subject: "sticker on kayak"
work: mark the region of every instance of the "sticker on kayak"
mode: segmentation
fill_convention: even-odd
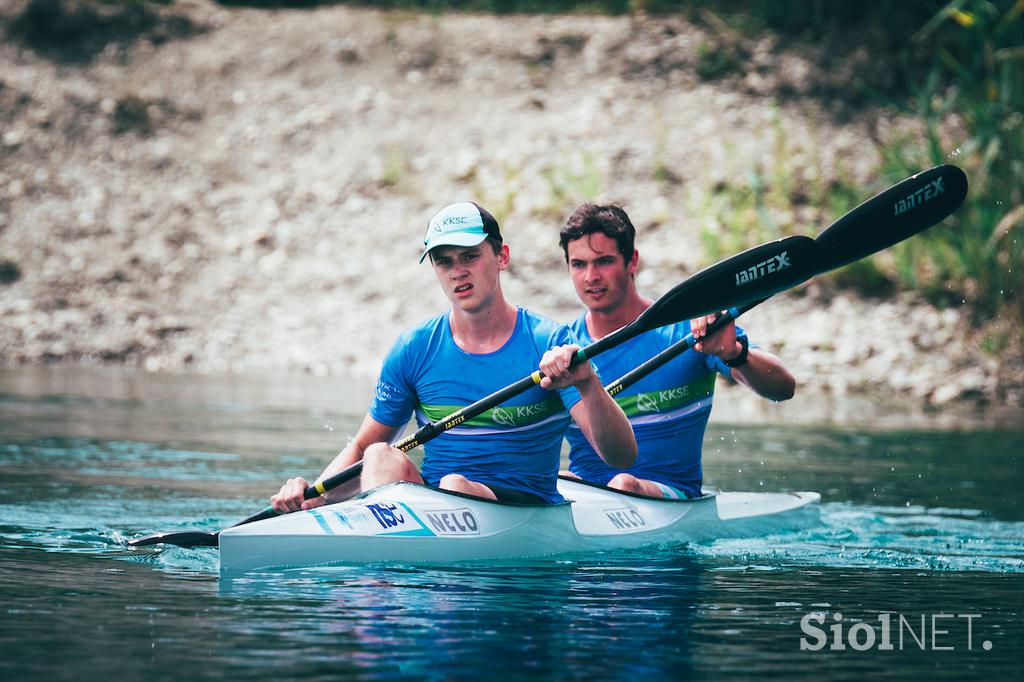
[[[467,508],[457,509],[425,510],[423,514],[430,528],[438,535],[479,535],[479,523],[471,510]]]
[[[625,507],[617,509],[605,509],[604,513],[615,529],[628,532],[629,531],[645,528],[647,525],[646,521],[639,511],[631,507]]]
[[[370,503],[346,505],[340,509],[322,510],[312,510],[308,512],[313,516],[326,535],[368,535],[431,536],[435,535],[416,515],[405,503],[376,502]]]

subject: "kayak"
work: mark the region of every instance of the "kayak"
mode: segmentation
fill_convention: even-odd
[[[572,479],[559,479],[558,490],[567,501],[559,504],[529,504],[501,503],[403,481],[372,489],[351,500],[226,529],[219,534],[221,573],[386,562],[413,564],[444,564],[466,562],[572,557],[665,545],[764,535],[799,530],[817,524],[820,494],[813,492],[778,493],[708,492],[696,499],[667,499],[646,497]]]

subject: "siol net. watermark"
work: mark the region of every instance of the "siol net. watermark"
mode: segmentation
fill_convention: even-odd
[[[856,651],[876,650],[881,651],[908,650],[935,651],[974,650],[977,631],[974,621],[982,619],[980,614],[964,614],[938,613],[909,616],[899,613],[886,612],[877,615],[877,624],[862,619],[852,623],[845,622],[842,613],[836,612],[830,615],[820,612],[811,612],[801,618],[800,627],[803,635],[800,640],[800,651],[819,651],[827,648],[831,651],[843,651],[848,649]],[[986,639],[980,642],[980,648],[986,651],[992,650],[992,642]]]

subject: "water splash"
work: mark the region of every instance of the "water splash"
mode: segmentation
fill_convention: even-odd
[[[936,571],[976,571],[1006,573],[1024,573],[1024,523],[993,520],[982,511],[967,509],[927,508],[907,503],[906,507],[876,507],[843,503],[823,504],[821,511],[822,526],[802,532],[763,538],[719,541],[705,546],[695,545],[690,548],[695,555],[723,562],[733,568],[811,566],[842,568],[913,569]]]

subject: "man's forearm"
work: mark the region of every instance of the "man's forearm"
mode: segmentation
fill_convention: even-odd
[[[354,443],[350,443],[332,460],[318,477],[317,481],[322,481],[342,471],[362,459],[362,450]],[[341,501],[349,498],[359,490],[359,477],[357,476],[350,481],[328,491],[323,497],[329,502]]]
[[[780,401],[787,400],[793,397],[795,390],[795,379],[776,356],[760,349],[750,348],[748,357],[748,361],[742,366],[732,370],[732,376],[737,380],[746,385],[761,396],[774,401]]]
[[[578,385],[589,428],[589,437],[592,445],[606,463],[617,468],[626,468],[634,463],[637,452],[637,447],[632,427],[623,411],[595,377],[594,381]]]

